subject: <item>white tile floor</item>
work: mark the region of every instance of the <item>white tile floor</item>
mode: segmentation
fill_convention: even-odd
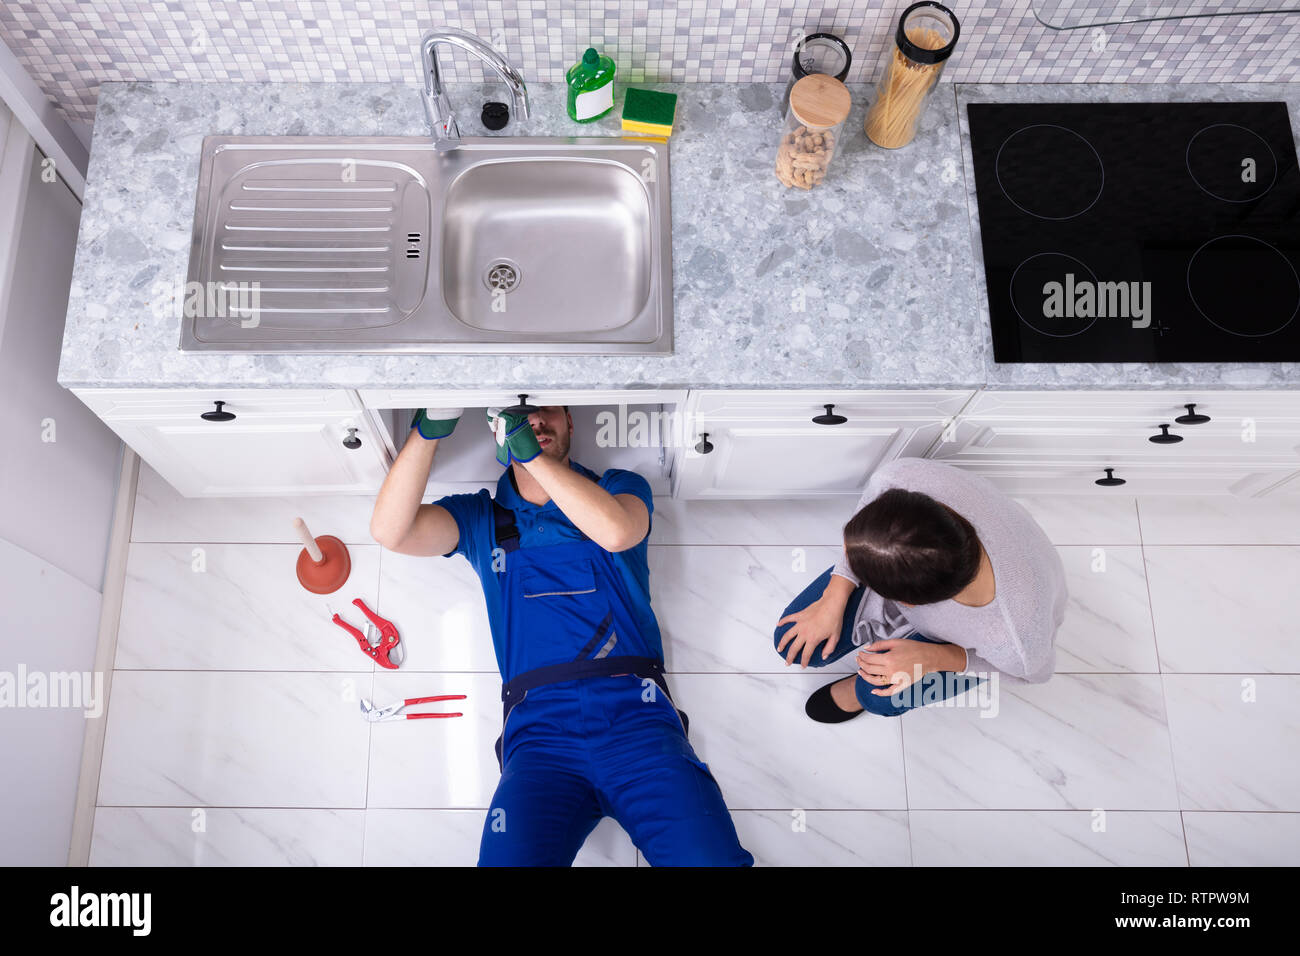
[[[925,707],[896,720],[867,717],[829,728],[803,716],[803,699],[829,675],[787,668],[771,649],[771,630],[784,605],[831,561],[853,498],[814,502],[658,502],[650,552],[653,591],[676,701],[691,716],[691,740],[722,786],[742,842],[763,865],[913,864],[1297,865],[1300,861],[1300,630],[1292,603],[1300,573],[1300,502],[1087,497],[1024,500],[1063,554],[1073,599],[1058,641],[1058,674],[1046,685],[1002,687],[994,719],[974,707]],[[93,865],[472,865],[497,769],[492,745],[500,729],[499,681],[476,580],[463,560],[399,556],[375,546],[368,534],[371,498],[183,500],[145,465],[139,486],[91,856]],[[293,515],[349,544],[354,569],[345,589],[322,598],[301,590],[294,576]],[[375,669],[329,619],[328,607],[359,623],[356,596],[398,624],[409,655],[398,673]],[[357,700],[464,692],[464,718],[369,725],[360,716]],[[622,828],[607,818],[591,836],[576,862],[585,865],[644,865]]]

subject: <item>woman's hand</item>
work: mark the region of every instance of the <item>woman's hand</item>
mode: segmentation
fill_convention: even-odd
[[[872,642],[870,651],[860,651],[857,655],[859,677],[875,686],[871,693],[877,696],[889,696],[899,692],[919,680],[924,674],[944,669],[942,649],[950,645],[932,644],[903,638]]]
[[[778,627],[789,622],[794,623],[785,633],[777,647],[778,652],[785,653],[788,667],[802,650],[801,666],[806,668],[813,654],[819,645],[826,643],[821,655],[826,658],[833,651],[841,635],[844,605],[824,594],[821,598],[799,611],[782,618],[778,623]]]

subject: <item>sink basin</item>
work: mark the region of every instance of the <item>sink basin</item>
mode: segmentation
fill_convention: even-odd
[[[654,217],[648,195],[639,177],[624,164],[588,158],[561,157],[540,159],[512,159],[480,163],[463,172],[448,191],[443,209],[442,289],[446,305],[461,323],[493,333],[581,335],[623,330],[645,313],[652,287]]]
[[[672,342],[671,250],[667,144],[638,138],[473,138],[442,148],[423,138],[208,137],[204,142],[181,338],[182,350],[233,352],[447,352],[668,353]]]

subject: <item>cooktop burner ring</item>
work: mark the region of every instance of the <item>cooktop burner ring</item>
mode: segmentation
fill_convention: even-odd
[[[1015,290],[1016,278],[1024,267],[1035,259],[1046,256],[1057,256],[1073,261],[1086,270],[1094,284],[1097,282],[1097,276],[1089,266],[1076,257],[1061,252],[1046,252],[1033,254],[1020,263],[1013,272],[1008,285],[1009,299],[1013,309],[1022,323],[1040,334],[1059,339],[1069,338],[1082,334],[1092,328],[1096,323],[1099,317],[1093,316],[1086,326],[1071,332],[1061,333],[1047,331],[1037,326],[1023,315],[1016,301]]]
[[[1186,168],[1194,183],[1206,194],[1220,201],[1238,204],[1257,201],[1267,194],[1273,187],[1277,181],[1278,165],[1276,155],[1266,140],[1253,130],[1235,123],[1216,123],[1202,128],[1195,133],[1188,142],[1184,158]],[[1208,132],[1217,129],[1232,129],[1244,131],[1260,143],[1267,152],[1272,165],[1270,180],[1262,191],[1242,199],[1234,199],[1220,194],[1204,185],[1193,170],[1192,151],[1197,139]]]
[[[1019,128],[1008,135],[999,147],[994,159],[993,170],[999,186],[1006,199],[1023,212],[1038,219],[1053,221],[1064,221],[1076,218],[1091,210],[1100,199],[1104,191],[1105,181],[1105,167],[1100,155],[1088,140],[1076,131],[1058,124],[1040,123]],[[1020,134],[1036,129],[1045,129],[1058,130],[1069,134],[1086,145],[1096,161],[1096,171],[1100,179],[1095,193],[1083,208],[1064,216],[1050,216],[1034,211],[1015,199],[1002,178],[1002,158],[1008,144]]]
[[[1222,331],[1235,336],[1247,338],[1261,338],[1273,335],[1281,331],[1293,322],[1300,311],[1300,276],[1291,262],[1278,248],[1270,243],[1256,237],[1238,234],[1231,234],[1212,238],[1198,247],[1189,260],[1186,275],[1187,290],[1192,303],[1198,313],[1214,326]],[[1289,317],[1277,327],[1264,332],[1242,332],[1222,325],[1207,313],[1197,299],[1192,287],[1192,277],[1193,267],[1197,256],[1213,243],[1233,239],[1242,239],[1259,244],[1274,252],[1287,268],[1295,284],[1296,296],[1296,304]]]

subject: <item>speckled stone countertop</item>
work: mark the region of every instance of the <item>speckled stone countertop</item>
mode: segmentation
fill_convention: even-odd
[[[184,280],[188,262],[201,144],[205,135],[428,135],[418,89],[398,84],[303,84],[107,83],[101,87],[58,381],[68,387],[685,387],[690,388],[1149,387],[1172,383],[1253,387],[1300,387],[1298,365],[999,365],[993,364],[969,159],[957,104],[972,100],[1285,98],[1300,112],[1300,85],[1171,86],[1019,85],[942,86],[929,104],[915,142],[897,152],[876,148],[861,131],[869,89],[852,85],[855,104],[827,181],[809,192],[783,188],[773,175],[783,84],[657,84],[680,96],[671,152],[674,289],[674,352],[667,356],[544,356],[423,354],[225,354],[179,351],[180,318],[157,302],[159,286]],[[533,118],[507,135],[620,135],[616,109],[597,124],[575,124],[564,113],[562,84],[532,84]],[[484,135],[476,113],[485,98],[501,98],[499,88],[470,86],[451,90],[463,135]]]

